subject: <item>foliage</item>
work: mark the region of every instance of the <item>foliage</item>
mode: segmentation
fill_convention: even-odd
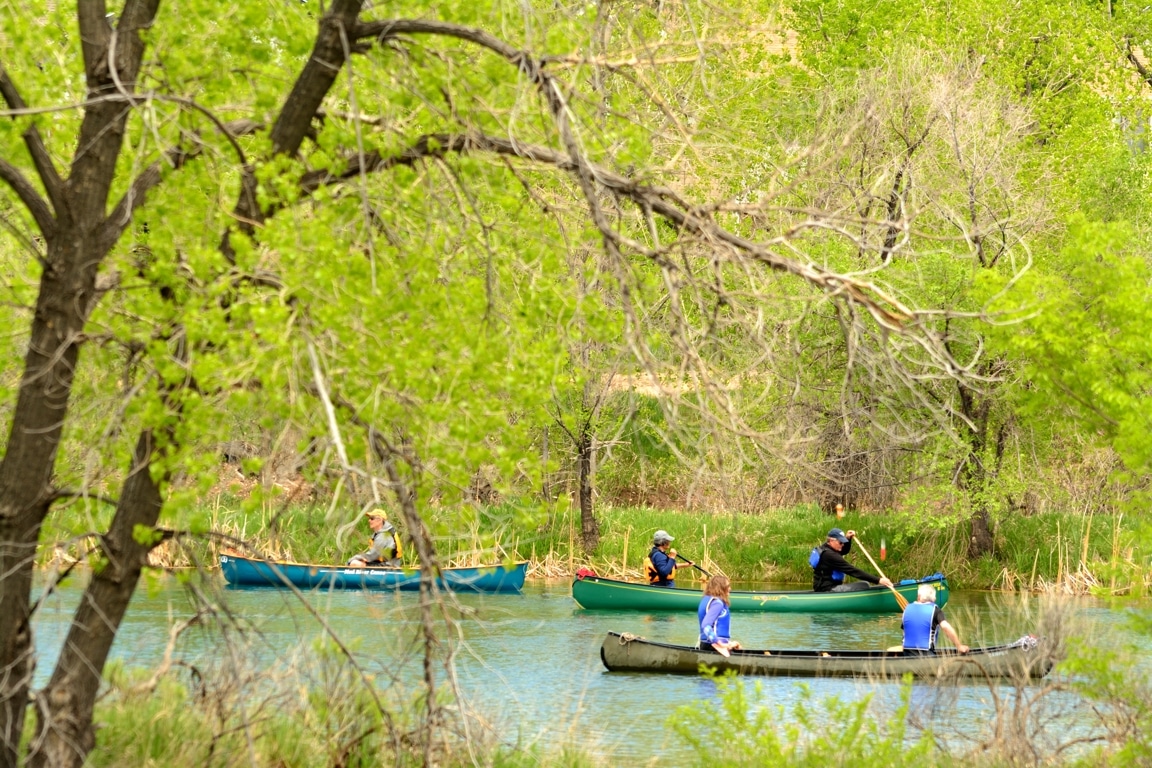
[[[352,669],[337,664],[326,672],[297,670],[299,691],[282,690],[279,682],[250,690],[243,700],[234,699],[226,686],[218,687],[210,680],[184,680],[174,675],[163,677],[154,687],[141,672],[113,664],[108,668],[108,689],[97,715],[101,725],[101,742],[87,764],[96,767],[130,764],[142,766],[228,766],[239,760],[255,766],[311,765],[376,766],[384,762],[397,766],[420,765],[420,757],[408,751],[395,752],[397,741],[387,737],[387,727],[418,720],[418,698],[391,713],[392,723],[385,723],[358,686],[338,687],[332,678],[348,675]],[[569,768],[596,765],[591,759],[571,750],[523,749],[486,738],[484,742],[459,743],[436,759],[439,766],[508,766],[545,765]],[[484,724],[477,722],[474,733],[484,732]]]
[[[557,423],[604,461],[608,487],[680,494],[686,508],[786,509],[805,501],[887,511],[906,498],[915,517],[871,526],[901,546],[966,536],[963,519],[998,521],[1009,570],[1028,566],[1009,522],[1045,484],[1044,472],[1098,436],[1125,464],[1122,488],[1095,491],[1091,503],[1109,510],[1138,499],[1152,466],[1149,362],[1146,58],[1152,13],[1127,4],[1027,0],[1002,9],[983,0],[932,2],[565,3],[394,5],[287,3],[226,9],[126,1],[106,16],[85,4],[0,2],[1,266],[0,421],[8,433],[0,474],[0,606],[24,616],[36,545],[84,546],[119,617],[149,551],[221,526],[245,539],[262,528],[270,549],[321,559],[343,555],[364,507],[394,506],[416,543],[457,558],[482,557],[546,541],[549,554],[562,551],[564,508],[549,501],[573,451],[543,457],[543,441]],[[795,540],[821,534],[816,511],[791,513],[783,543],[742,532],[722,514],[712,525],[732,533],[715,551],[736,570],[763,576],[788,574]],[[217,482],[223,442],[259,443],[239,466],[263,475],[223,521],[202,509]],[[319,490],[316,506],[295,520],[272,483],[275,455]],[[119,618],[69,646],[72,670],[97,675]],[[0,629],[1,667],[31,658],[31,641],[8,622]],[[24,712],[26,682],[0,689],[4,713]],[[87,744],[87,714],[69,714],[76,744]],[[984,581],[1001,561],[988,557],[968,566]],[[703,542],[703,521],[682,520],[683,535]],[[963,505],[940,499],[950,484],[967,492]],[[191,560],[211,562],[208,544],[193,543]],[[641,513],[635,533],[649,530],[661,514]]]
[[[1146,764],[1152,757],[1152,687],[1138,660],[1146,656],[1145,642],[1152,631],[1147,610],[1132,611],[1129,620],[1131,627],[1142,635],[1141,641],[1118,647],[1111,643],[1096,643],[1084,640],[1076,642],[1062,669],[1071,676],[1073,690],[1094,704],[1092,710],[1107,735],[1105,743],[1080,763],[1084,765],[1128,766]]]
[[[1028,374],[1035,387],[1026,396],[1033,411],[1049,410],[1057,403],[1118,453],[1132,479],[1152,473],[1152,451],[1146,438],[1152,426],[1152,399],[1147,398],[1152,382],[1152,341],[1147,330],[1152,326],[1152,276],[1146,255],[1139,250],[1141,241],[1128,225],[1091,223],[1081,218],[1073,222],[1067,244],[1061,254],[1060,276],[1034,282],[1039,311],[1024,325],[1025,333],[1012,333],[1009,342],[1028,363]]]
[[[764,705],[761,683],[749,685],[734,677],[718,678],[718,701],[679,706],[668,722],[678,736],[692,747],[699,765],[759,766],[764,765],[822,766],[848,764],[866,766],[900,766],[931,765],[934,744],[930,734],[925,733],[914,739],[905,732],[912,689],[910,682],[904,685],[900,704],[885,722],[871,710],[872,696],[865,696],[854,702],[844,702],[834,696],[817,702],[809,688],[802,686],[800,699],[788,712],[784,706]]]

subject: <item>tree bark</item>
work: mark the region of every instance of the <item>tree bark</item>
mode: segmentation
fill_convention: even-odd
[[[81,768],[95,743],[92,715],[107,656],[135,590],[153,544],[149,541],[137,541],[134,534],[137,526],[154,527],[163,505],[160,488],[149,469],[157,449],[154,434],[149,429],[140,435],[135,449],[133,462],[109,530],[102,540],[103,555],[80,602],[50,682],[44,691],[36,697],[37,727],[27,764],[32,768]]]
[[[958,382],[961,411],[968,421],[964,434],[968,448],[959,477],[959,485],[967,493],[971,508],[970,524],[971,530],[967,557],[974,559],[993,552],[994,542],[990,509],[992,486],[998,472],[1007,425],[1002,423],[997,429],[994,456],[989,457],[989,440],[993,427],[993,408],[995,399],[993,393],[977,391],[963,382]],[[1001,362],[991,361],[981,367],[980,373],[989,386],[995,386],[993,382],[1000,373]],[[991,457],[996,463],[990,467],[987,462]]]
[[[34,126],[23,134],[52,210],[11,164],[0,164],[0,178],[13,187],[35,217],[47,247],[28,350],[0,473],[0,617],[0,758],[0,768],[16,765],[34,667],[29,611],[34,557],[43,522],[52,504],[54,466],[83,342],[82,332],[97,300],[97,272],[142,200],[114,207],[114,219],[106,215],[145,46],[138,33],[153,23],[161,0],[127,0],[114,29],[101,2],[79,2],[77,16],[90,103],[86,105],[68,178],[62,182]],[[90,718],[107,654],[136,585],[149,547],[132,539],[136,525],[154,526],[161,509],[160,494],[148,468],[155,449],[154,436],[146,431],[138,442],[134,464],[111,527],[103,541],[106,562],[89,586],[46,694],[38,699],[38,738],[30,754],[31,765],[81,765],[95,742]],[[316,47],[272,131],[276,153],[295,153],[318,107],[353,49],[346,29],[355,23],[362,0],[337,0],[321,20]],[[25,106],[15,86],[0,67],[0,94],[12,110]],[[250,200],[242,194],[237,207],[251,214]]]
[[[355,31],[363,0],[336,0],[320,20],[318,34],[310,56],[270,131],[273,154],[294,156],[311,128],[312,121],[351,53],[356,50]],[[238,229],[246,235],[253,235],[256,225],[265,220],[267,212],[261,208],[257,200],[256,168],[251,164],[243,169],[239,195],[234,211]],[[231,240],[231,231],[225,231],[220,248],[230,260],[235,257]]]
[[[123,226],[110,226],[105,214],[129,112],[123,102],[105,101],[86,106],[68,182],[62,182],[34,128],[25,132],[25,139],[54,211],[50,227],[37,216],[47,249],[25,363],[4,456],[0,463],[0,615],[6,619],[0,623],[0,766],[16,765],[34,667],[29,613],[33,563],[40,532],[52,500],[54,466],[82,344],[82,332],[97,298],[96,275]],[[151,24],[159,0],[127,0],[116,32],[107,22],[101,3],[81,2],[77,10],[89,97],[118,93],[131,95],[144,49],[137,31]],[[14,85],[4,73],[0,90],[11,108],[23,102]],[[114,56],[108,56],[113,40],[117,45]]]
[[[586,422],[579,435],[577,446],[578,473],[579,487],[578,491],[581,516],[581,542],[585,554],[591,554],[598,545],[600,537],[599,525],[594,512],[593,501],[594,441],[590,429],[590,424]]]

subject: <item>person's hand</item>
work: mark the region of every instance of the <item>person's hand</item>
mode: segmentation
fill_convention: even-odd
[[[856,536],[856,532],[854,530],[850,530],[845,533],[846,538],[851,539],[852,539]]]
[[[960,644],[956,646],[957,651],[962,655],[967,654],[970,649],[968,645]]]
[[[879,580],[879,584],[885,587],[892,588],[894,587],[893,581],[892,583],[890,579],[884,577]]]
[[[740,649],[743,647],[739,641],[732,640],[727,644],[728,648],[734,650]]]
[[[347,561],[347,566],[361,567],[365,566],[367,562],[358,556],[351,558]]]
[[[671,558],[675,559],[677,557],[677,553],[676,549],[672,548],[670,548],[668,552],[668,554]]]

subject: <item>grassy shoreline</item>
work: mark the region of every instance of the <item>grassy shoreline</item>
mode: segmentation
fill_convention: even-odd
[[[579,548],[580,514],[573,507],[521,508],[506,506],[464,510],[432,507],[424,511],[441,557],[448,565],[478,565],[504,559],[529,560],[531,578],[568,578],[580,567],[592,568],[602,575],[634,580],[642,578],[641,565],[657,528],[672,533],[677,551],[711,571],[724,573],[737,582],[809,585],[811,574],[806,557],[832,526],[853,530],[885,574],[896,580],[943,571],[955,588],[1110,594],[1143,593],[1150,570],[1141,549],[1139,524],[1123,517],[1054,513],[1011,517],[997,524],[995,554],[974,561],[967,559],[967,527],[965,523],[928,526],[909,515],[849,512],[840,520],[810,505],[759,513],[707,513],[639,507],[598,507],[601,543],[589,556]],[[152,563],[160,568],[215,567],[217,553],[229,540],[242,542],[256,554],[293,561],[341,563],[367,545],[368,527],[355,513],[317,505],[282,505],[251,511],[241,502],[219,498],[209,506],[176,513],[169,526],[184,533],[155,550]],[[83,559],[89,539],[83,532],[95,529],[99,521],[83,516],[56,518],[47,540],[59,543],[42,548],[41,562]],[[875,571],[858,546],[852,558],[861,569]]]

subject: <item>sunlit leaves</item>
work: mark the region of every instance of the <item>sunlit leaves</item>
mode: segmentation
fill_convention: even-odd
[[[1143,475],[1152,470],[1152,453],[1146,436],[1152,428],[1152,341],[1148,331],[1152,326],[1152,277],[1146,257],[1133,249],[1133,230],[1123,225],[1101,225],[1080,221],[1071,230],[1069,240],[1061,255],[1062,277],[1034,283],[1039,312],[1007,341],[1029,361],[1030,393],[1034,407],[1048,411],[1057,402],[1109,442],[1132,472]]]

